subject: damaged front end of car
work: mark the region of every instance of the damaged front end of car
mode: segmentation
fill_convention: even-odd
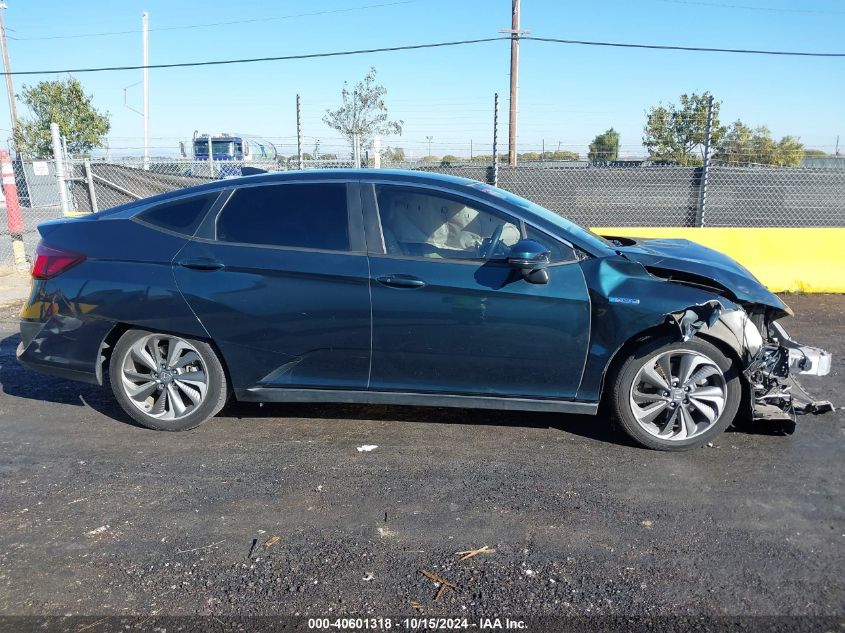
[[[797,343],[786,332],[777,320],[793,315],[792,310],[739,263],[724,254],[691,241],[680,239],[624,239],[607,237],[618,245],[617,254],[630,262],[639,263],[652,280],[664,283],[676,292],[658,292],[662,296],[669,294],[679,299],[692,291],[699,291],[703,296],[684,307],[668,309],[664,314],[670,328],[676,329],[684,341],[698,335],[729,347],[738,361],[747,389],[747,417],[755,420],[784,421],[783,429],[794,429],[795,415],[804,413],[817,414],[834,410],[830,402],[816,400],[803,389],[797,379],[799,375],[825,376],[831,371],[831,356],[827,351]]]
[[[742,363],[742,372],[748,388],[749,417],[754,420],[785,423],[782,428],[790,432],[795,429],[796,414],[817,414],[833,411],[833,405],[828,401],[814,400],[797,381],[796,375],[824,376],[830,372],[831,356],[829,352],[795,342],[775,319],[790,314],[791,310],[774,310],[769,306],[758,304],[739,305],[729,300],[714,299],[667,315],[668,322],[677,327],[683,341],[697,335],[719,340],[732,348]]]

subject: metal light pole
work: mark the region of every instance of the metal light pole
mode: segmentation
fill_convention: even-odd
[[[296,94],[296,119],[297,141],[297,155],[298,169],[304,169],[302,142],[301,115],[301,104],[300,95]]]
[[[432,155],[431,152],[431,145],[433,138],[433,136],[426,136],[426,138],[428,142],[428,153],[429,159]]]
[[[52,148],[54,160],[56,176],[59,189],[60,205],[63,215],[68,215],[70,208],[70,202],[66,185],[66,179],[64,155],[59,127],[57,123],[51,123],[50,127],[51,133]]]
[[[714,100],[712,95],[708,95],[707,112],[702,171],[701,176],[699,196],[699,204],[697,209],[696,226],[702,228],[705,224],[705,219],[707,200],[707,192],[711,158],[711,138],[714,112],[713,111]]]
[[[149,171],[149,79],[148,56],[148,12],[142,13],[142,24],[143,74],[143,116],[144,126],[143,130],[144,140],[144,145],[143,168]]]
[[[498,93],[494,93],[494,106],[493,129],[493,151],[492,164],[493,176],[492,178],[494,186],[498,186],[498,124],[499,102],[499,97]]]

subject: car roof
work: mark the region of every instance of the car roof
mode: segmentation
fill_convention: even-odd
[[[290,180],[324,180],[328,179],[351,180],[373,179],[406,181],[424,183],[434,183],[466,186],[478,182],[467,178],[446,174],[421,170],[374,169],[357,169],[346,168],[342,169],[316,169],[275,172],[245,176],[218,181],[221,186],[228,187],[265,182],[269,183]]]
[[[311,180],[321,181],[332,180],[342,181],[372,179],[385,180],[417,184],[426,184],[456,187],[463,187],[477,185],[479,181],[446,174],[415,170],[373,169],[316,169],[273,172],[215,180],[150,196],[103,211],[99,215],[103,216],[111,215],[129,208],[137,207],[139,203],[146,205],[206,192],[219,191],[235,187],[260,184],[271,184],[292,181],[301,182]]]

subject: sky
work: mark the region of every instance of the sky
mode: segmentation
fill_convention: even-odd
[[[506,151],[510,43],[498,41],[465,46],[317,59],[150,71],[150,143],[153,156],[174,155],[194,131],[250,134],[273,140],[283,155],[295,154],[295,96],[301,94],[304,151],[312,151],[318,138],[322,151],[349,152],[343,139],[320,121],[327,108],[338,106],[343,81],[358,82],[372,65],[386,89],[390,117],[404,121],[402,137],[385,138],[382,144],[403,147],[411,158],[430,153],[462,155],[491,153],[494,93],[500,93],[500,147]],[[141,14],[149,12],[150,64],[312,53],[491,37],[510,25],[510,0],[288,0],[265,1],[123,0],[8,0],[5,15],[12,71],[141,64]],[[750,126],[767,125],[775,136],[795,135],[810,147],[832,152],[838,135],[845,148],[845,58],[810,58],[608,48],[522,41],[520,51],[518,151],[566,149],[584,154],[591,139],[611,126],[621,133],[620,155],[645,155],[641,142],[646,110],[655,104],[673,101],[682,93],[710,91],[721,103],[722,123],[741,119]],[[845,2],[834,0],[522,0],[522,28],[539,37],[692,46],[845,52]],[[142,117],[124,105],[124,88],[130,107],[142,109],[141,70],[76,74],[98,109],[108,111],[113,125],[108,137],[112,155],[138,155],[143,144]],[[52,73],[14,77],[15,91],[39,81],[67,76]],[[0,105],[0,134],[8,136],[10,125],[6,99]],[[28,115],[19,104],[19,118]]]

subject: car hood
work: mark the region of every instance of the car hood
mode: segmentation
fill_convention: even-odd
[[[617,251],[622,255],[647,267],[687,273],[711,280],[724,287],[740,302],[755,303],[767,306],[786,314],[792,314],[790,308],[778,297],[771,292],[757,280],[751,272],[733,259],[720,252],[685,239],[654,239],[616,238],[607,236],[607,239],[635,243],[617,247]]]

